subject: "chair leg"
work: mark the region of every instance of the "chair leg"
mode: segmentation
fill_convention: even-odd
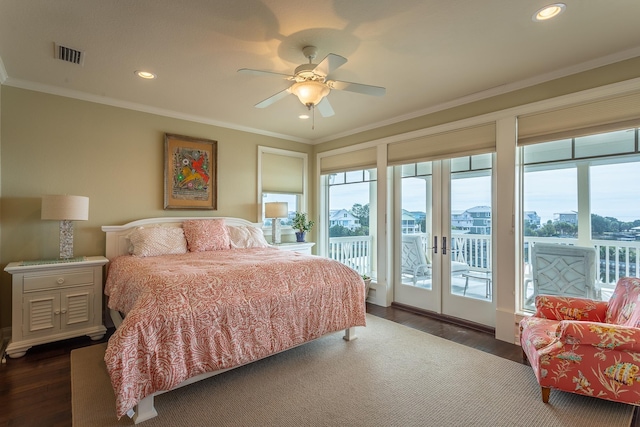
[[[543,403],[548,403],[549,401],[550,391],[551,389],[547,387],[541,387],[542,399]]]

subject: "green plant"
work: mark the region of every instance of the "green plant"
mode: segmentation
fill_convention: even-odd
[[[296,212],[292,222],[292,227],[300,232],[306,232],[310,231],[314,224],[314,221],[308,219],[306,213],[300,212]]]
[[[364,281],[371,279],[371,277],[366,274],[362,274],[361,277],[362,275],[363,280],[366,280]]]

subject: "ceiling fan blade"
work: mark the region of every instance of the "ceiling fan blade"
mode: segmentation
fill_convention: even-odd
[[[321,102],[316,105],[316,107],[322,116],[323,117],[330,117],[334,115],[335,113],[327,97],[324,97],[321,101]]]
[[[339,55],[334,54],[330,53],[315,67],[314,72],[326,76],[347,62],[347,59]]]
[[[333,81],[331,80],[326,82],[328,86],[332,89],[341,90],[359,93],[368,95],[379,96],[384,96],[387,90],[383,87],[381,87],[350,82],[338,81]]]
[[[293,77],[289,74],[282,73],[269,71],[251,69],[243,68],[237,70],[238,73],[254,75],[275,75],[289,79]]]
[[[265,108],[290,94],[289,88],[283,90],[260,102],[255,105],[256,108]]]

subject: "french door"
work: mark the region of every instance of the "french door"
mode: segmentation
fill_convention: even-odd
[[[394,167],[395,220],[395,257],[394,300],[399,303],[489,326],[495,326],[495,307],[493,295],[492,264],[492,153],[436,161],[408,164]]]

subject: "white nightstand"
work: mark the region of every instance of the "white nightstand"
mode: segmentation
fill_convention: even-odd
[[[8,264],[5,270],[12,275],[12,338],[6,349],[6,353],[13,358],[22,357],[31,346],[88,334],[93,340],[101,339],[106,332],[102,317],[102,301],[103,285],[102,280],[103,266],[108,263],[108,259],[101,256],[94,256],[71,262],[41,261],[15,262]]]
[[[312,242],[292,242],[290,243],[283,243],[273,246],[280,250],[289,251],[293,251],[305,254],[311,254],[311,248],[316,244]]]

